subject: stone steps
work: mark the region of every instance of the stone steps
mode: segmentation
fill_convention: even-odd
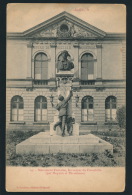
[[[81,143],[79,144],[94,143],[99,143],[99,138],[94,136],[95,135],[90,134],[86,135],[74,136],[68,136],[62,137],[57,135],[53,136],[46,135],[48,134],[46,133],[42,133],[42,132],[38,134],[32,137],[31,137],[29,141],[32,143],[42,143],[49,144],[47,143],[51,144],[49,143],[54,144],[66,144],[64,143],[68,144],[69,143],[76,144]]]
[[[68,136],[64,137],[56,135],[57,136],[51,136],[50,137],[49,132],[42,132],[35,135],[17,145],[16,148],[16,153],[19,154],[39,154],[58,153],[100,153],[106,151],[104,150],[109,150],[112,154],[113,152],[113,146],[107,142],[91,134],[86,135],[74,136]]]

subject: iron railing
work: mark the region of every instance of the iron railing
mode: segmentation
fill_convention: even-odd
[[[95,85],[95,81],[83,80],[81,80],[81,85]]]
[[[34,80],[33,83],[35,85],[48,85],[48,80]]]

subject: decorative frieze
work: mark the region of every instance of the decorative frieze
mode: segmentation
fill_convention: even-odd
[[[31,36],[35,38],[40,38],[44,37],[44,38],[48,37],[52,37],[67,38],[71,37],[80,38],[96,38],[97,36],[96,34],[88,30],[86,30],[66,20],[63,20],[63,21],[57,24],[52,25],[45,29]]]
[[[57,47],[56,43],[52,43],[51,42],[50,47],[53,48]]]
[[[96,44],[80,44],[79,48],[82,49],[96,49]]]
[[[102,48],[102,44],[96,44],[97,49],[98,48]]]
[[[68,45],[57,45],[57,49],[64,49],[65,50],[73,48],[72,47]],[[62,44],[63,44],[63,43],[62,42]]]
[[[36,44],[38,45],[34,45],[33,48],[37,50],[38,48],[38,50],[43,49],[50,49],[50,45],[46,44]]]
[[[43,43],[33,44],[33,49],[36,50],[47,50],[48,49],[57,47],[57,49],[62,49],[67,50],[72,49],[72,46],[66,43],[65,42],[65,46],[63,42],[59,43],[55,44],[57,43],[44,44],[46,43],[41,44]]]
[[[73,47],[78,48],[80,47],[78,43],[74,43],[73,46]]]

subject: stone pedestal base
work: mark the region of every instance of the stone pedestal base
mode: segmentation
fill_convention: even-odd
[[[62,132],[59,126],[55,128],[57,129],[56,130],[55,132],[53,128],[55,123],[54,122],[50,124],[50,136],[53,136],[57,135],[62,136]],[[65,135],[68,136],[69,135],[66,129],[65,131]]]
[[[74,136],[66,136],[64,137],[56,135],[54,136],[50,136],[49,132],[41,132],[20,143],[16,145],[16,153],[19,154],[40,154],[59,153],[100,153],[105,152],[106,149],[112,153],[113,153],[113,145],[112,145],[105,141],[91,134],[86,135]]]
[[[72,135],[75,136],[79,136],[79,125],[80,124],[77,123],[73,124],[73,131]]]

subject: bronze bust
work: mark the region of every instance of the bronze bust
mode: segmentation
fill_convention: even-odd
[[[69,54],[68,53],[65,49],[61,54],[59,60],[57,62],[57,69],[63,71],[69,71],[74,68],[74,66],[73,62],[72,62],[69,60],[68,59]]]

